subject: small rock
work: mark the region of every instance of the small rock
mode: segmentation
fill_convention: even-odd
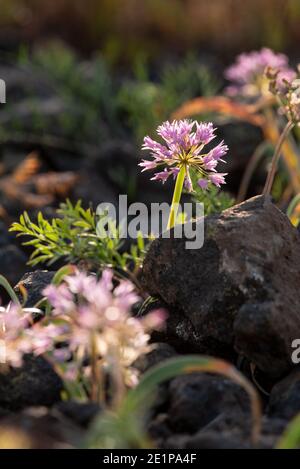
[[[171,381],[169,388],[169,406],[168,411],[169,421],[169,426],[172,432],[193,434],[213,421],[220,416],[226,416],[230,415],[232,420],[234,418],[240,422],[245,423],[245,416],[249,415],[250,410],[248,397],[243,389],[231,381],[220,376],[207,374],[203,373],[180,376]]]
[[[165,302],[169,310],[169,317],[166,334],[172,339],[172,343],[179,352],[188,348],[195,352],[210,354],[232,359],[237,351],[271,377],[279,377],[288,371],[293,365],[291,358],[291,342],[296,338],[300,338],[300,298],[299,294],[300,276],[300,236],[285,215],[272,204],[270,199],[258,196],[219,214],[205,217],[205,235],[204,246],[200,249],[185,249],[186,239],[162,238],[156,239],[151,245],[145,260],[143,270],[143,284],[150,294],[159,298]]]
[[[63,385],[61,379],[54,371],[49,363],[42,357],[25,356],[23,367],[11,369],[9,372],[0,374],[0,406],[5,409],[16,410],[22,409],[29,406],[50,406],[59,401]]]

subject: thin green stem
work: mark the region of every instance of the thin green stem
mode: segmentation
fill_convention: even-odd
[[[178,208],[180,201],[183,188],[184,181],[186,173],[186,169],[185,165],[183,165],[180,170],[177,176],[173,196],[171,208],[167,228],[168,230],[174,227],[176,221],[178,210]]]
[[[291,130],[292,130],[295,124],[293,122],[289,121],[286,125],[282,133],[278,142],[272,159],[270,171],[269,171],[264,189],[263,194],[266,195],[270,195],[274,179],[276,173],[277,167],[281,152],[282,147]]]

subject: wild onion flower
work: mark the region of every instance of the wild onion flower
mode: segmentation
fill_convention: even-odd
[[[227,87],[227,94],[232,96],[239,95],[249,97],[256,97],[260,95],[264,96],[269,95],[269,85],[264,73],[267,67],[271,67],[279,70],[277,77],[277,83],[279,87],[286,81],[291,82],[295,77],[295,72],[289,67],[288,58],[286,55],[280,53],[276,53],[270,49],[264,48],[259,51],[253,51],[249,53],[243,53],[236,58],[236,62],[225,71],[225,77],[232,82],[231,86]]]
[[[227,145],[222,141],[209,150],[205,151],[205,147],[216,137],[214,128],[212,123],[204,123],[186,119],[178,121],[165,122],[157,128],[157,133],[165,143],[156,142],[147,135],[144,139],[142,150],[146,150],[151,152],[152,160],[143,160],[139,165],[143,168],[142,171],[154,169],[161,169],[161,171],[156,172],[152,180],[160,180],[163,184],[171,175],[176,181],[171,212],[168,227],[171,228],[174,224],[176,216],[175,204],[179,204],[182,191],[184,184],[188,191],[193,191],[193,187],[190,172],[192,168],[199,174],[198,185],[203,189],[207,189],[210,183],[220,187],[221,184],[225,184],[225,177],[228,173],[219,173],[216,169],[219,162],[222,161],[228,150]]]
[[[137,384],[138,376],[134,363],[139,356],[151,350],[149,331],[162,327],[165,317],[164,310],[155,310],[139,320],[131,315],[131,308],[139,299],[134,290],[134,286],[128,281],[122,281],[114,288],[112,270],[106,269],[99,280],[94,276],[77,271],[74,275],[65,277],[64,282],[58,286],[50,284],[44,291],[45,297],[52,307],[51,314],[34,324],[31,315],[39,310],[33,308],[24,309],[19,305],[10,305],[6,308],[0,308],[0,338],[5,345],[5,358],[8,366],[21,367],[24,354],[42,355],[50,361],[64,380],[69,391],[74,389],[74,395],[95,400],[104,399],[107,380],[115,386],[113,402],[120,400],[126,386],[133,386]]]
[[[41,324],[37,325],[39,339],[48,338],[50,333],[52,342],[47,349],[51,355],[51,359],[57,363],[62,362],[67,374],[63,377],[76,381],[80,377],[90,384],[90,393],[93,399],[98,399],[103,392],[103,372],[109,374],[119,393],[124,385],[131,386],[136,384],[138,377],[138,373],[134,366],[134,362],[142,354],[150,350],[149,339],[149,331],[160,328],[164,322],[165,314],[162,310],[157,310],[140,319],[134,318],[130,313],[132,307],[139,299],[134,290],[134,286],[128,281],[122,281],[113,289],[113,272],[107,268],[99,281],[94,276],[79,272],[74,275],[65,277],[64,282],[60,286],[49,285],[44,292],[45,296],[53,307],[51,318],[62,328],[56,337]]]

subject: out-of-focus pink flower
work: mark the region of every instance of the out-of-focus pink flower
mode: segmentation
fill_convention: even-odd
[[[19,305],[11,305],[7,308],[0,308],[0,339],[4,340],[6,347],[7,363],[12,366],[22,366],[23,355],[30,353],[36,355],[43,355],[53,363],[66,380],[74,381],[78,379],[91,380],[95,379],[91,364],[96,362],[96,367],[102,367],[114,376],[116,369],[120,373],[125,384],[131,386],[136,384],[138,377],[138,372],[134,367],[134,363],[140,355],[150,350],[149,341],[149,332],[154,329],[162,327],[166,314],[161,310],[152,313],[141,319],[136,318],[131,316],[131,308],[139,299],[134,290],[132,283],[128,281],[122,281],[114,288],[112,271],[108,269],[103,272],[101,279],[97,280],[95,276],[76,271],[74,275],[66,276],[63,283],[58,286],[52,285],[47,287],[43,293],[52,306],[51,314],[34,324],[28,310],[23,310]]]
[[[149,349],[149,330],[161,327],[165,318],[163,311],[154,312],[142,319],[138,319],[131,316],[131,308],[139,299],[131,282],[123,280],[114,288],[113,283],[113,275],[111,270],[107,269],[103,273],[101,278],[98,282],[96,277],[78,271],[74,275],[65,277],[63,284],[58,287],[52,286],[45,289],[44,294],[53,307],[53,315],[56,321],[61,321],[65,326],[65,330],[58,330],[57,341],[53,338],[57,345],[62,342],[67,342],[72,355],[72,362],[79,370],[85,358],[96,354],[103,366],[109,369],[115,366],[122,371],[124,381],[128,384],[136,382],[137,373],[133,367],[133,363],[142,353],[146,353]],[[49,350],[53,350],[54,360],[57,353],[52,341],[52,333],[50,338],[46,330],[44,335],[40,333],[39,337],[40,343],[36,341],[37,353],[49,344]]]
[[[69,312],[73,307],[73,298],[72,293],[69,289],[66,284],[62,284],[58,286],[52,285],[47,286],[43,292],[43,293],[53,307],[54,308],[53,313],[59,315]]]
[[[280,71],[278,75],[278,85],[282,84],[284,80],[292,81],[297,74],[289,67],[288,58],[286,55],[275,52],[268,48],[264,48],[259,51],[254,51],[242,54],[237,57],[235,63],[225,70],[225,77],[232,83],[226,90],[228,95],[234,96],[237,95],[252,97],[258,96],[262,94],[264,95],[269,93],[268,87],[268,83],[264,74],[267,67],[271,67]]]

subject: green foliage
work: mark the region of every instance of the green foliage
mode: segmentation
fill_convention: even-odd
[[[192,197],[195,202],[204,204],[204,211],[205,215],[215,214],[216,213],[220,213],[230,207],[234,205],[234,199],[227,193],[218,189],[216,186],[211,185],[208,190],[204,191],[200,189],[196,189]]]
[[[96,55],[87,62],[78,60],[77,54],[58,40],[36,49],[31,54],[24,46],[19,51],[19,65],[27,71],[35,73],[45,90],[45,96],[36,95],[36,89],[30,85],[25,90],[26,111],[30,118],[24,120],[23,114],[19,112],[19,102],[11,106],[9,118],[4,127],[7,135],[15,136],[16,132],[26,138],[26,132],[39,136],[44,132],[48,135],[63,138],[78,145],[86,143],[97,145],[113,136],[124,137],[127,126],[139,143],[146,134],[151,133],[159,123],[169,118],[173,111],[187,100],[197,96],[214,96],[220,88],[220,83],[215,74],[194,55],[190,53],[181,63],[165,65],[156,80],[150,78],[149,65],[145,57],[141,57],[134,66],[134,76],[132,80],[119,80],[102,56]]]
[[[221,84],[214,73],[205,65],[201,64],[198,59],[194,54],[189,54],[183,62],[177,65],[166,65],[162,73],[161,82],[167,107],[170,113],[186,101],[194,97],[201,96],[215,96],[221,87]]]
[[[119,131],[117,115],[117,106],[114,85],[109,68],[100,55],[95,56],[88,62],[79,61],[77,56],[70,48],[58,41],[54,41],[35,50],[30,55],[24,47],[20,50],[18,60],[19,64],[25,71],[35,75],[44,88],[44,95],[36,95],[36,88],[31,86],[30,81],[25,90],[26,111],[30,114],[30,120],[24,120],[23,114],[19,112],[19,102],[11,106],[10,118],[6,124],[5,128],[9,135],[16,131],[25,133],[29,131],[34,135],[39,135],[43,132],[80,143],[98,144],[112,135],[112,130],[115,136]]]
[[[194,191],[192,194],[192,200],[196,203],[204,203],[204,214],[209,215],[217,213],[221,213],[222,211],[227,209],[234,205],[234,199],[227,193],[219,189],[211,183],[209,187],[206,191],[202,189],[197,185],[197,179],[199,178],[195,172],[196,171],[191,170],[191,178],[193,183]]]
[[[144,239],[140,235],[136,243],[132,245],[129,252],[121,253],[122,241],[119,230],[114,221],[108,219],[106,225],[101,227],[101,219],[91,208],[84,209],[79,200],[74,206],[68,199],[57,211],[57,217],[48,222],[40,212],[35,223],[31,220],[25,211],[19,221],[12,224],[10,231],[16,232],[20,236],[32,238],[22,244],[26,246],[32,246],[34,250],[30,257],[29,264],[34,266],[40,263],[52,264],[60,259],[72,262],[86,261],[97,268],[109,267],[126,271],[138,269],[141,264],[145,251]],[[103,236],[105,227],[112,236]]]
[[[167,113],[165,109],[163,108],[162,93],[159,85],[148,81],[146,82],[129,82],[123,85],[118,96],[119,105],[122,111],[126,113],[129,126],[134,133],[137,141],[141,142],[144,136],[146,135],[154,129],[157,123],[164,119]]]
[[[85,120],[80,121],[84,131],[91,127],[94,128],[99,125],[99,118],[104,118],[112,125],[116,124],[115,113],[116,109],[114,95],[114,91],[110,72],[106,64],[100,56],[96,56],[90,63],[79,62],[76,56],[71,50],[59,43],[55,43],[47,47],[37,51],[33,58],[33,63],[37,65],[53,79],[56,83],[56,88],[64,101],[78,111],[83,110]]]

